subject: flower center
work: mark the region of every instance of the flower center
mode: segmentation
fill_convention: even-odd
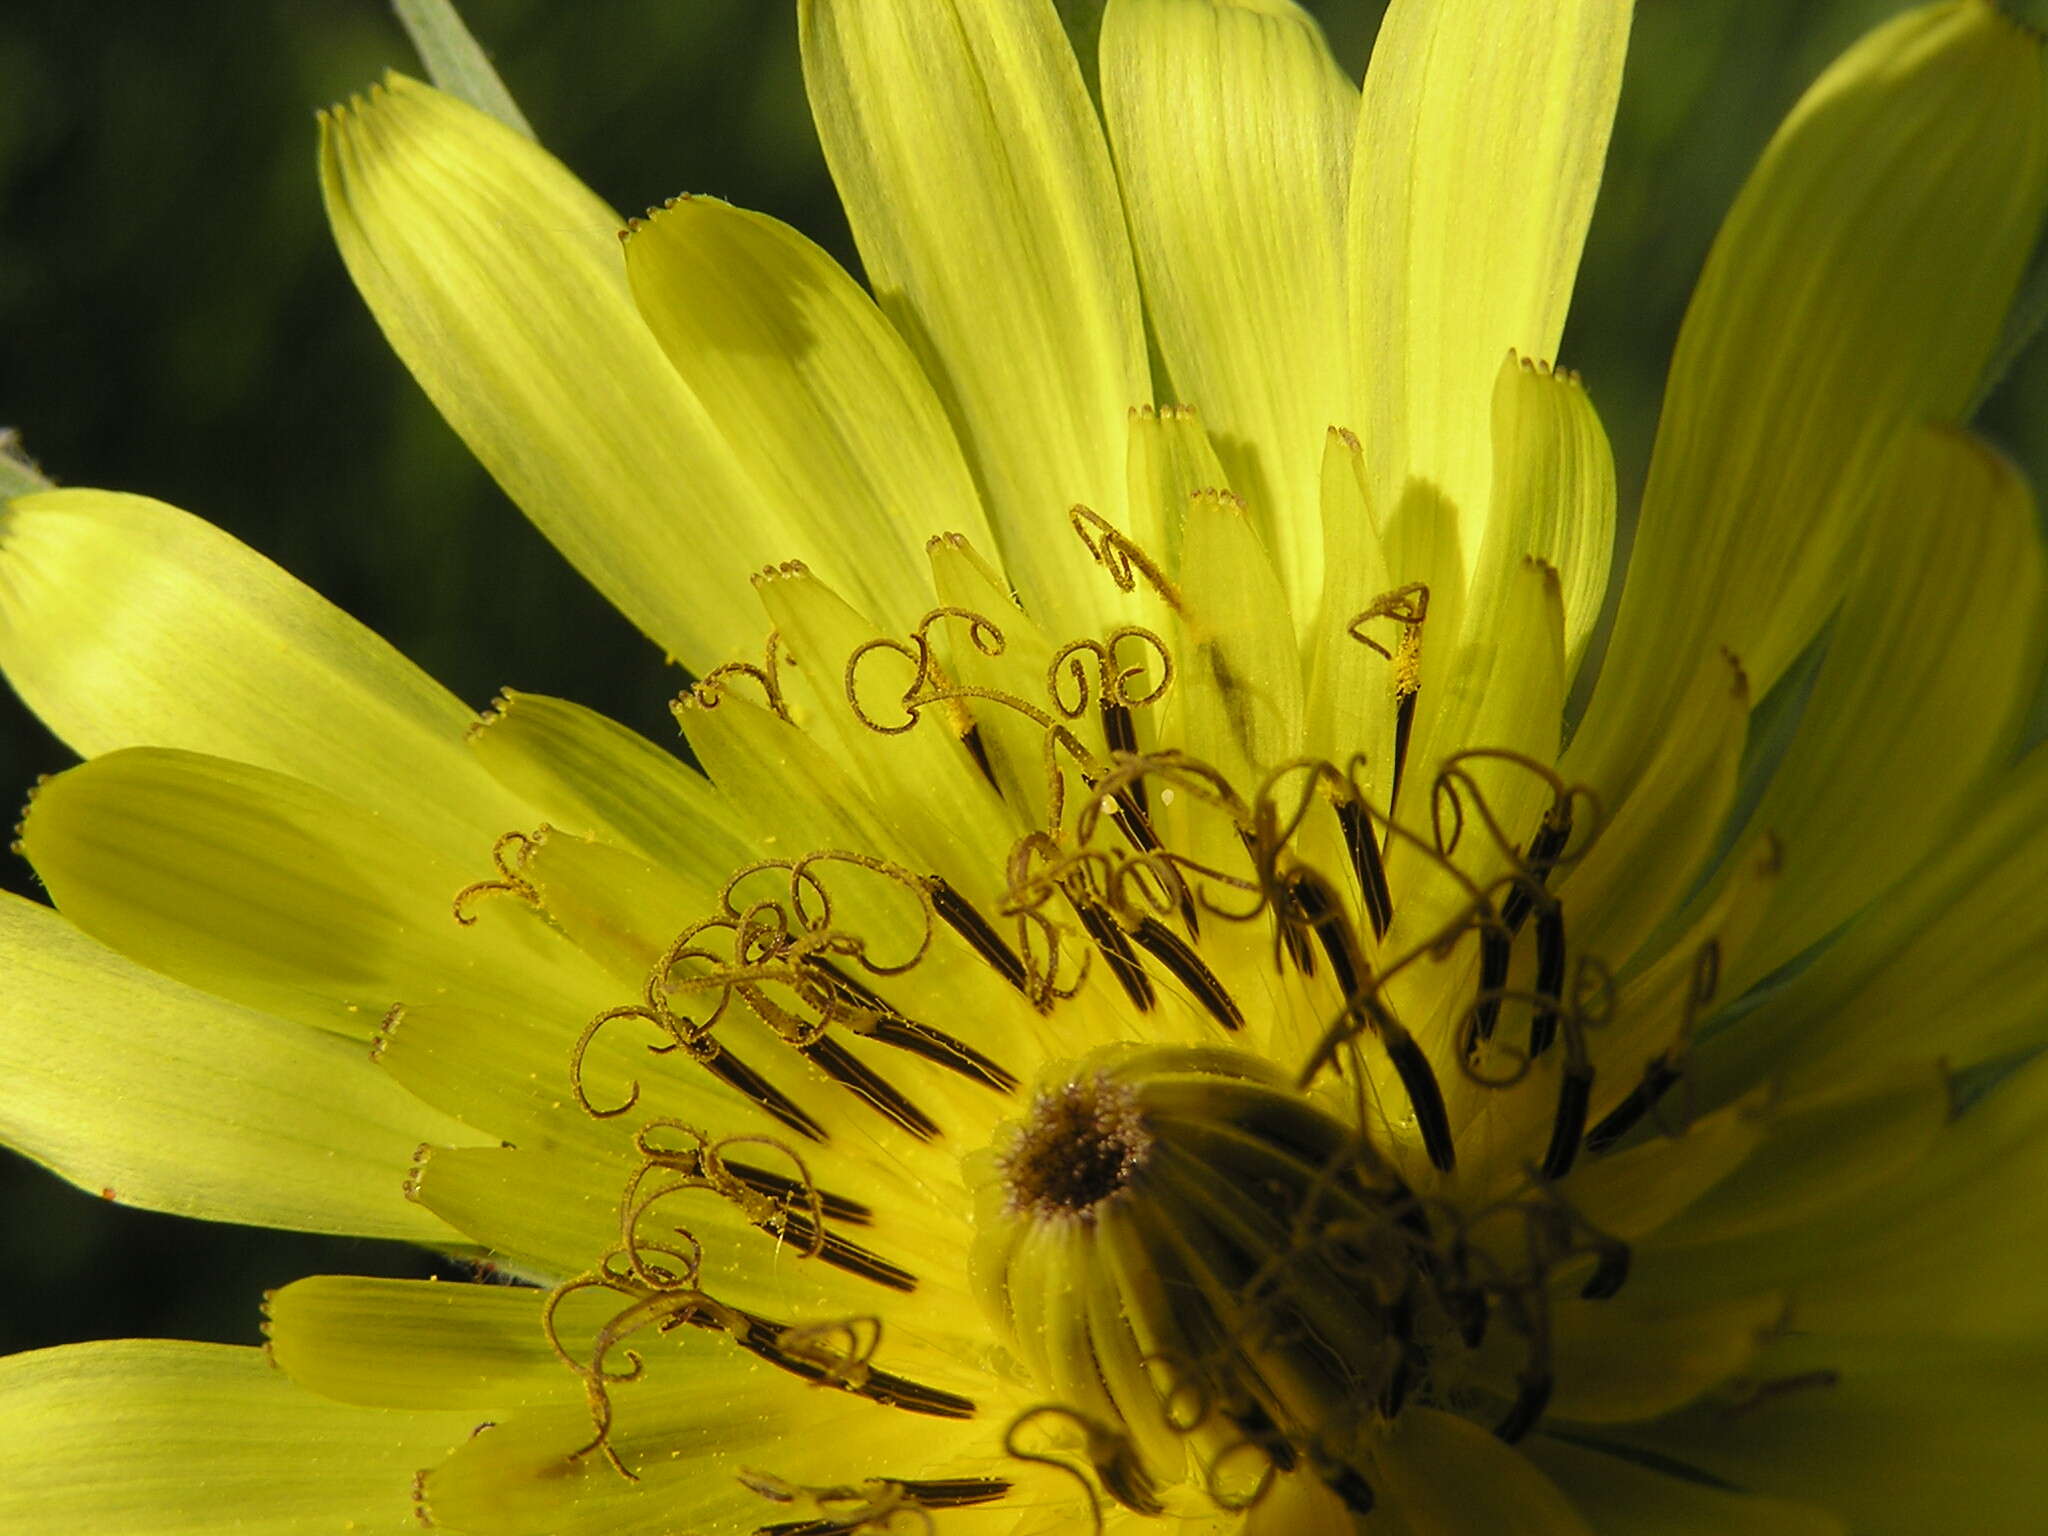
[[[1370,1437],[1439,1356],[1463,1351],[1486,1302],[1445,1265],[1422,1205],[1364,1137],[1313,1102],[1265,1059],[1230,1049],[1119,1046],[1061,1073],[990,1152],[968,1162],[977,1190],[977,1233],[969,1271],[984,1305],[1117,1499],[1140,1513],[1164,1509],[1159,1489],[1193,1483],[1227,1504],[1253,1497],[1274,1476],[1300,1468],[1324,1480],[1354,1510],[1370,1509]]]
[[[1065,1218],[1093,1221],[1100,1205],[1125,1188],[1147,1160],[1153,1141],[1131,1088],[1102,1073],[1039,1094],[1021,1134],[1002,1160],[1012,1213],[1049,1220]]]

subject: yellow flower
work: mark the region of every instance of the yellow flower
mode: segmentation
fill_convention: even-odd
[[[802,0],[803,62],[875,300],[794,230],[711,199],[678,199],[628,228],[515,127],[402,77],[325,118],[322,178],[341,253],[395,348],[494,475],[587,577],[698,679],[676,711],[700,771],[574,703],[508,692],[481,721],[374,637],[226,535],[157,502],[89,490],[19,494],[0,516],[0,658],[21,694],[87,761],[41,786],[20,837],[59,910],[8,900],[0,1131],[67,1178],[131,1203],[227,1220],[414,1240],[530,1285],[309,1278],[268,1299],[269,1350],[109,1341],[0,1362],[7,1530],[615,1536],[677,1532],[1811,1533],[2033,1530],[2043,1428],[2048,1088],[2038,871],[2048,850],[2048,756],[2011,760],[2041,660],[2048,576],[2026,486],[1960,424],[2040,226],[2048,169],[2040,41],[1982,0],[1909,11],[1833,64],[1777,133],[1724,225],[1685,323],[1604,665],[1594,655],[1615,533],[1615,476],[1587,389],[1553,358],[1603,159],[1631,20],[1623,0],[1394,0],[1360,97],[1289,0],[1111,0],[1100,31],[1100,113],[1044,0]]]

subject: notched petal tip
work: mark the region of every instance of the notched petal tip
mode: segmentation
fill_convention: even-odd
[[[466,743],[473,743],[507,716],[520,697],[519,692],[508,686],[502,688],[494,695],[489,703],[466,727],[464,737]]]
[[[52,779],[53,775],[45,773],[37,776],[25,795],[16,819],[12,826],[12,839],[9,845],[10,851],[18,857],[27,858],[26,835],[37,797]]]
[[[792,559],[763,567],[749,578],[757,589],[779,581],[810,580],[812,573],[803,560]]]
[[[731,207],[722,199],[703,194],[684,192],[667,198],[658,204],[650,206],[642,215],[629,217],[617,234],[622,243],[629,243],[633,237],[645,231],[658,229],[668,217],[677,214],[689,205],[700,203],[723,207]]]

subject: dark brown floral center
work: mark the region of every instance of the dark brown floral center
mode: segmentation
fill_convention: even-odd
[[[1100,1073],[1038,1094],[1023,1131],[1002,1162],[1013,1212],[1045,1219],[1092,1219],[1098,1206],[1126,1186],[1147,1160],[1153,1142],[1132,1090]]]

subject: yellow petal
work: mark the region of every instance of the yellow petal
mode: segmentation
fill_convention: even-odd
[[[1841,1264],[1845,1240],[1837,1229],[1872,1221],[1885,1228],[1906,1215],[1895,1194],[1941,1145],[1950,1104],[1947,1075],[1930,1063],[1756,1110],[1767,1134],[1755,1154],[1636,1253],[1629,1284],[1637,1293],[1674,1307],[1709,1302],[1734,1290],[1785,1289],[1793,1294],[1796,1324],[1803,1286]]]
[[[2048,157],[2040,41],[2019,22],[1983,0],[1957,0],[1910,11],[1863,38],[1819,79],[1777,133],[1728,216],[1706,265],[1677,344],[1627,582],[1605,669],[1571,754],[1579,774],[1621,788],[1635,779],[1696,658],[1717,644],[1741,654],[1761,698],[1836,604],[1898,428],[1919,418],[1954,419],[1975,388],[2039,225]]]
[[[1416,698],[1416,722],[1403,767],[1395,814],[1421,841],[1403,840],[1390,858],[1390,877],[1403,886],[1395,865],[1406,867],[1436,842],[1432,822],[1439,817],[1448,838],[1454,815],[1465,818],[1454,855],[1482,886],[1489,884],[1513,850],[1524,845],[1555,796],[1541,772],[1555,759],[1565,688],[1562,602],[1558,573],[1541,559],[1526,557],[1488,566],[1488,578],[1476,592],[1486,617],[1457,639],[1449,664],[1425,670]],[[1454,809],[1440,777],[1447,769],[1465,773]],[[1513,754],[1518,761],[1464,757],[1472,752]],[[1411,934],[1434,932],[1410,922]],[[1490,816],[1501,837],[1482,822]]]
[[[1676,1217],[1751,1156],[1763,1140],[1764,1131],[1752,1111],[1753,1103],[1729,1105],[1680,1129],[1609,1156],[1588,1158],[1575,1167],[1569,1188],[1573,1208],[1593,1227],[1630,1243],[1649,1235]]]
[[[1948,1119],[1949,1095],[1946,1072],[1925,1066],[1908,1068],[1837,1091],[1792,1098],[1759,1112],[1767,1133],[1755,1154],[1661,1235],[1660,1244],[1676,1246],[1781,1232],[1809,1221],[1825,1211],[1892,1184],[1928,1152]]]
[[[1309,679],[1305,709],[1305,749],[1343,766],[1352,753],[1364,754],[1363,782],[1375,804],[1388,808],[1392,801],[1391,762],[1397,699],[1391,662],[1352,633],[1352,624],[1393,588],[1370,495],[1369,474],[1358,438],[1335,427],[1326,434],[1320,482],[1320,505],[1325,565],[1324,591],[1309,648]],[[1391,652],[1392,627],[1382,619],[1365,630]]]
[[[2030,1536],[2039,1529],[2040,1494],[2031,1472],[2048,1429],[2048,1402],[2039,1389],[2048,1361],[2036,1340],[2020,1350],[1921,1349],[1896,1338],[1852,1348],[1839,1339],[1787,1340],[1760,1364],[1765,1389],[1744,1406],[1699,1405],[1652,1425],[1612,1427],[1601,1438],[1650,1452],[1761,1494],[1813,1501],[1846,1518],[1858,1536],[1916,1536],[1932,1531],[1968,1531],[1973,1536]]]
[[[805,547],[668,361],[633,305],[616,236],[622,222],[550,155],[485,114],[410,80],[394,76],[383,89],[323,116],[321,173],[328,213],[343,259],[391,344],[475,455],[564,555],[643,631],[699,672],[723,661],[733,636],[747,632],[753,616],[743,577],[766,560],[802,554],[832,569],[832,549]]]
[[[454,997],[521,1008],[549,1001],[575,1015],[589,1007],[597,974],[512,896],[476,902],[468,928],[456,922],[454,895],[491,871],[482,850],[470,871],[453,867],[391,832],[349,803],[287,776],[190,753],[140,747],[101,757],[48,781],[37,794],[24,823],[22,845],[61,909],[86,932],[146,965],[246,1004],[365,1039],[392,1003]]]
[[[1354,371],[1352,426],[1363,439],[1379,507],[1396,510],[1419,481],[1447,501],[1465,558],[1482,542],[1490,490],[1489,401],[1504,350],[1548,360],[1556,351],[1611,129],[1633,8],[1623,0],[1395,0],[1382,24],[1366,79],[1348,202],[1349,319]],[[1389,529],[1395,581],[1428,580],[1434,592],[1463,582],[1461,562],[1439,539],[1435,553]]]
[[[1154,329],[1177,394],[1201,408],[1229,474],[1273,556],[1296,616],[1306,626],[1321,592],[1321,546],[1315,519],[1324,433],[1345,411],[1343,224],[1359,95],[1332,60],[1317,23],[1289,0],[1248,5],[1232,0],[1114,0],[1104,13],[1101,37],[1101,94]]]
[[[427,1103],[527,1153],[570,1156],[609,1164],[637,1157],[631,1138],[648,1119],[733,1129],[761,1123],[757,1105],[695,1065],[655,1054],[654,1047],[673,1044],[669,1037],[625,1019],[597,1032],[572,1064],[572,1050],[585,1020],[440,1004],[408,1006],[388,1021],[377,1042],[376,1061],[394,1080]],[[612,1112],[631,1098],[635,1113],[598,1117],[576,1097],[579,1084],[589,1105]],[[431,1136],[437,1146],[461,1145],[465,1137]]]
[[[1044,823],[1050,803],[1045,726],[1039,717],[1048,710],[1048,678],[1054,675],[1055,646],[1019,607],[1006,581],[970,543],[949,535],[932,541],[927,551],[939,603],[956,611],[933,635],[946,674],[973,695],[964,701],[979,746],[986,755],[1005,801],[1021,807],[1034,825]],[[1076,722],[1075,729],[1087,729],[1089,722]]]
[[[726,1337],[680,1327],[662,1338],[649,1331],[633,1342],[649,1356],[644,1380],[617,1385],[610,1392],[615,1418],[608,1444],[636,1479],[623,1478],[599,1455],[571,1455],[592,1440],[591,1415],[582,1406],[529,1410],[476,1437],[424,1479],[421,1503],[435,1527],[505,1536],[668,1536],[677,1531],[747,1531],[772,1528],[812,1506],[772,1502],[739,1479],[741,1470],[812,1486],[858,1485],[863,1479],[1001,1473],[993,1457],[975,1458],[969,1437],[987,1439],[989,1426],[907,1414],[827,1388],[806,1388],[799,1379],[752,1358]]]
[[[1178,734],[1190,754],[1222,771],[1237,785],[1256,786],[1273,769],[1298,754],[1302,727],[1302,680],[1285,589],[1242,501],[1228,492],[1213,489],[1195,494],[1187,503],[1181,577],[1180,644],[1174,660],[1181,681],[1175,691],[1180,717]]]
[[[0,1526],[19,1532],[62,1531],[68,1536],[214,1536],[226,1527],[243,1536],[417,1535],[411,1484],[417,1471],[440,1460],[475,1428],[475,1414],[362,1410],[335,1404],[296,1387],[255,1349],[129,1339],[44,1350],[0,1360],[0,1421],[10,1446],[8,1472],[0,1482]]]
[[[609,1159],[566,1150],[547,1152],[508,1148],[429,1149],[413,1176],[414,1197],[523,1275],[556,1283],[585,1272],[621,1241],[621,1205],[638,1158]],[[787,1235],[755,1228],[735,1204],[707,1189],[676,1191],[644,1208],[636,1231],[641,1244],[675,1244],[678,1226],[703,1243],[703,1287],[727,1303],[781,1316],[843,1317],[907,1307],[928,1315],[934,1293],[919,1289],[916,1276],[885,1285],[805,1254]],[[755,1146],[739,1157],[773,1171],[790,1166],[771,1147]],[[837,1223],[832,1230],[866,1247],[875,1240],[865,1230],[842,1234]],[[839,1192],[839,1182],[821,1173],[820,1186]],[[960,1234],[948,1224],[948,1237],[957,1242]]]
[[[0,940],[9,982],[0,1013],[0,1071],[9,1087],[0,1109],[0,1137],[77,1185],[126,1204],[210,1219],[286,1228],[447,1243],[449,1229],[400,1198],[404,1172],[422,1138],[465,1139],[463,1129],[379,1076],[359,1047],[197,992],[127,961],[88,939],[51,910],[10,896],[0,901]]]
[[[1863,565],[1830,629],[1827,654],[1801,717],[1801,728],[1751,821],[1776,832],[1786,849],[1786,872],[1770,920],[1728,983],[1735,992],[1824,936],[1899,878],[1980,790],[1989,771],[2007,758],[2040,675],[2048,578],[2032,497],[2014,468],[1994,452],[1952,429],[1919,429],[1905,440],[1867,526]]]
[[[1622,799],[1605,783],[1595,784],[1607,819],[1584,856],[1557,885],[1572,925],[1572,938],[1612,970],[1619,970],[1682,898],[1711,849],[1734,793],[1751,696],[1744,667],[1724,654],[1695,669],[1682,706],[1633,792]]]
[[[626,267],[634,298],[656,339],[718,429],[807,548],[828,549],[850,600],[894,629],[907,629],[932,605],[922,546],[927,537],[948,530],[990,543],[974,486],[944,413],[909,351],[869,298],[825,253],[786,224],[709,198],[679,198],[635,224],[626,242]]]
[[[1431,1408],[1410,1405],[1394,1422],[1375,1453],[1378,1475],[1374,1486],[1386,1515],[1404,1517],[1415,1532],[1443,1536],[1591,1536],[1590,1529],[1562,1493],[1528,1459],[1467,1418]]]
[[[1629,1536],[1851,1536],[1843,1518],[1819,1506],[1755,1497],[1676,1474],[1668,1475],[1632,1459],[1543,1435],[1526,1442],[1522,1451],[1605,1531],[1627,1532]]]
[[[1188,501],[1197,491],[1229,489],[1230,484],[1199,410],[1189,404],[1136,407],[1129,412],[1128,488],[1129,526],[1135,544],[1171,578],[1180,572]]]
[[[848,850],[893,861],[919,873],[940,873],[976,900],[993,902],[1002,888],[1002,868],[982,857],[964,858],[954,832],[913,811],[900,796],[894,807],[882,808],[836,756],[805,732],[748,699],[730,691],[712,703],[686,698],[676,711],[687,740],[715,784],[727,792],[764,856],[799,858],[824,850]]]
[[[1674,1064],[1687,1070],[1686,1094],[1703,1110],[1772,1080],[1767,1068],[1736,1082],[1726,1093],[1701,1093],[1694,1044],[1716,1008],[1732,999],[1721,985],[1722,968],[1736,963],[1761,924],[1781,874],[1782,861],[1774,838],[1762,837],[1735,859],[1712,893],[1645,945],[1643,953],[1657,955],[1613,987],[1606,1022],[1588,1039],[1599,1071],[1589,1111],[1593,1125],[1619,1106],[1625,1097]],[[1672,1123],[1666,1113],[1656,1123]]]
[[[535,1402],[583,1401],[582,1383],[554,1353],[542,1328],[542,1293],[526,1288],[317,1275],[288,1285],[266,1297],[265,1332],[273,1361],[301,1386],[331,1399],[378,1408],[487,1408]]]
[[[1388,881],[1397,895],[1387,948],[1398,957],[1431,951],[1449,930],[1466,928],[1475,888],[1496,899],[1516,851],[1527,846],[1555,796],[1540,771],[1554,757],[1564,692],[1561,606],[1557,575],[1533,558],[1487,582],[1485,625],[1475,624],[1458,642],[1452,663],[1427,674],[1417,698],[1434,706],[1417,725],[1402,768],[1395,816],[1403,829],[1387,850]],[[1456,1124],[1471,1110],[1498,1108],[1498,1093],[1477,1084],[1455,1061],[1463,1016],[1469,1009],[1478,945],[1476,938],[1460,943],[1446,964],[1431,953],[1390,981],[1389,998],[1419,1036],[1431,1041]]]
[[[2040,872],[2048,860],[2048,750],[2038,749],[1985,796],[1985,803],[1803,972],[1710,1042],[1699,1062],[1716,1096],[1772,1070],[1803,1086],[1836,1082],[1844,1073],[1944,1055],[1957,1067],[2040,1044],[2040,1021],[2048,1009],[2048,971],[2038,961],[2048,944],[2048,918],[2038,897]]]
[[[634,1164],[628,1157],[605,1159],[580,1150],[469,1146],[457,1148],[425,1147],[406,1188],[409,1196],[452,1227],[477,1241],[517,1275],[546,1283],[558,1283],[584,1271],[618,1242],[619,1202]]]
[[[464,760],[460,741],[469,721],[466,708],[382,640],[248,548],[197,518],[143,497],[68,489],[19,498],[0,513],[0,664],[30,707],[83,757],[142,745],[183,748],[273,768],[358,798],[410,835],[446,849],[467,838],[488,840],[531,814]]]
[[[595,1154],[626,1156],[631,1128],[584,1115],[572,1099],[568,1050],[575,1037],[561,1020],[543,1020],[504,1010],[483,1011],[452,1004],[410,1005],[389,1015],[374,1045],[376,1065],[417,1099],[495,1139],[546,1152],[564,1144]],[[589,1070],[593,1094],[607,1093],[643,1070],[646,1058],[628,1054],[623,1030],[593,1050]],[[440,1135],[424,1138],[438,1145],[461,1145],[465,1137]]]
[[[729,807],[702,775],[637,733],[575,702],[507,689],[469,735],[469,748],[489,773],[538,808],[552,826],[617,842],[691,880],[719,881],[753,856]]]
[[[1925,1159],[1886,1189],[1886,1197],[1816,1231],[1833,1262],[1798,1289],[1797,1316],[1800,1325],[1833,1336],[1855,1334],[1881,1344],[1888,1334],[2027,1345],[2039,1340],[2048,1324],[2048,1294],[2038,1281],[2048,1258],[2048,1213],[2037,1195],[2048,1176],[2048,1057],[2039,1057],[1945,1127]]]
[[[1668,1311],[1641,1304],[1626,1293],[1619,1299],[1588,1301],[1569,1296],[1551,1303],[1556,1384],[1546,1412],[1562,1419],[1591,1423],[1625,1422],[1656,1417],[1686,1405],[1748,1368],[1766,1338],[1782,1324],[1786,1315],[1785,1297],[1768,1293],[1696,1308]]]
[[[1051,0],[992,6],[948,0],[803,0],[798,14],[806,82],[824,149],[876,297],[935,383],[974,468],[1006,567],[1035,617],[1060,634],[1084,633],[1105,589],[1080,546],[1059,532],[1068,506],[1084,502],[1122,526],[1126,409],[1151,397],[1136,282],[1106,145]]]
[[[1503,362],[1492,395],[1492,437],[1494,458],[1493,513],[1477,557],[1475,584],[1484,580],[1486,568],[1497,561],[1535,555],[1559,572],[1564,618],[1564,675],[1567,685],[1577,672],[1606,592],[1616,516],[1615,470],[1605,432],[1578,376],[1511,353]]]
[[[798,715],[814,738],[863,779],[874,804],[889,821],[931,848],[943,869],[1000,863],[1021,828],[969,754],[943,704],[905,706],[928,675],[929,652],[920,658],[906,638],[887,635],[804,568],[787,566],[758,575],[754,583],[770,620],[797,663],[789,683]],[[808,709],[793,697],[800,690]]]

